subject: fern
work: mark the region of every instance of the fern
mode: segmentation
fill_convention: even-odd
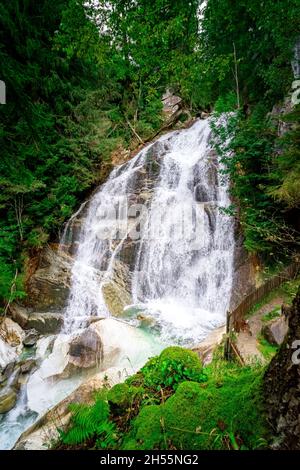
[[[108,403],[101,399],[97,399],[94,405],[90,406],[82,404],[72,404],[68,407],[72,413],[71,426],[66,432],[62,431],[59,431],[62,442],[67,445],[78,445],[89,439],[105,434],[106,430],[112,435],[112,429],[108,427],[109,409]],[[105,441],[106,434],[104,438]]]
[[[95,446],[96,449],[110,449],[114,447],[118,439],[115,422],[113,423],[109,421],[106,421],[102,423],[102,424],[99,428],[97,433],[99,437],[96,441]]]

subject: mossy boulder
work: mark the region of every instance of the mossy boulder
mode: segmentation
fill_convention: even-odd
[[[124,437],[123,445],[127,450],[134,449],[161,449],[170,448],[194,450],[227,449],[254,449],[261,445],[262,439],[266,434],[266,426],[260,394],[261,370],[250,368],[237,368],[233,366],[227,370],[226,366],[220,371],[210,371],[211,381],[207,383],[201,383],[190,381],[182,381],[174,392],[165,402],[155,406],[145,406],[141,408],[137,417],[133,420],[130,432]],[[223,381],[218,379],[221,372]]]
[[[136,419],[134,420],[131,432],[124,442],[123,448],[127,450],[142,449],[162,449],[167,448],[170,443],[178,449],[209,449],[210,433],[200,434],[201,427],[209,414],[209,410],[213,407],[213,398],[211,394],[201,387],[200,383],[190,382],[183,382],[178,387],[176,393],[163,404],[159,406],[157,405],[146,406],[142,408]]]
[[[137,417],[133,422],[132,430],[125,439],[122,446],[122,450],[135,450],[139,449],[144,450],[155,449],[159,449],[163,448],[163,438],[164,440],[162,424],[162,406],[154,405],[144,406]]]
[[[213,413],[215,398],[212,393],[201,386],[201,384],[193,382],[182,382],[178,387],[175,394],[167,400],[163,408],[164,425],[168,438],[177,449],[207,449],[211,448],[214,437],[214,432],[212,432],[216,424]]]
[[[107,397],[108,403],[109,401],[110,408],[113,413],[120,413],[124,412],[142,399],[143,393],[143,387],[138,387],[132,386],[125,383],[117,384],[108,391]]]

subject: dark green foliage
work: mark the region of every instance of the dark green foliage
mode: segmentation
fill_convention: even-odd
[[[276,158],[272,169],[270,189],[268,187],[268,193],[275,198],[276,202],[282,204],[288,210],[300,209],[300,105],[297,105],[294,110],[283,117],[283,122],[290,126],[289,130],[280,138],[276,141]]]
[[[230,211],[239,217],[245,238],[245,245],[248,251],[263,255],[267,263],[274,264],[281,259],[288,259],[299,250],[299,176],[299,109],[295,109],[290,115],[270,118],[269,114],[275,104],[279,104],[290,90],[294,79],[291,64],[293,49],[299,37],[300,10],[298,0],[281,1],[263,0],[233,2],[230,0],[208,0],[204,16],[202,36],[205,44],[205,55],[211,68],[206,77],[212,77],[216,112],[225,112],[237,110],[239,97],[240,105],[239,111],[224,128],[217,131],[218,138],[224,143],[228,137],[232,138],[225,148],[217,144],[217,149],[223,158],[232,181],[232,191],[236,211]],[[279,119],[293,122],[293,129],[282,137],[278,135]]]
[[[7,92],[7,104],[0,107],[0,141],[1,149],[0,172],[0,282],[0,305],[23,295],[21,273],[23,269],[23,259],[27,253],[42,248],[49,239],[56,239],[63,223],[73,212],[80,201],[85,198],[93,186],[101,181],[105,161],[109,160],[111,152],[121,146],[134,145],[133,133],[127,122],[133,120],[133,125],[143,138],[150,137],[161,124],[161,93],[147,87],[143,93],[139,89],[140,78],[136,76],[135,66],[125,63],[122,53],[113,46],[110,38],[105,35],[100,36],[95,23],[89,21],[81,0],[59,0],[54,4],[49,0],[34,2],[26,0],[14,0],[0,4],[1,31],[0,36],[0,78],[5,81]]]
[[[66,218],[72,214],[80,194],[88,189],[95,180],[95,173],[90,170],[100,163],[101,155],[97,148],[93,148],[91,140],[95,137],[88,122],[80,123],[80,109],[97,82],[95,68],[87,65],[85,60],[68,59],[57,43],[54,48],[54,39],[57,35],[63,13],[71,2],[59,0],[54,4],[48,0],[33,2],[22,0],[13,0],[0,5],[1,28],[0,75],[5,82],[7,89],[7,104],[0,107],[0,141],[1,149],[0,172],[0,213],[1,219],[0,230],[1,238],[0,247],[1,299],[9,300],[16,272],[22,271],[22,252],[42,247],[50,236],[57,232]],[[91,115],[95,110],[95,105],[90,105]],[[93,34],[98,34],[95,28]]]
[[[76,0],[40,1],[12,0],[0,4],[0,79],[5,81],[7,90],[7,104],[0,107],[0,143],[1,147],[0,176],[1,195],[0,200],[0,302],[4,307],[9,300],[22,295],[22,277],[23,263],[28,252],[42,248],[47,241],[56,239],[63,223],[96,184],[101,181],[105,162],[109,162],[111,152],[120,147],[134,147],[140,144],[135,132],[143,139],[149,139],[161,127],[161,96],[167,87],[171,87],[183,97],[185,105],[195,112],[215,106],[217,111],[228,111],[237,107],[237,77],[240,101],[249,115],[258,104],[264,107],[264,114],[239,121],[234,148],[237,152],[235,162],[243,165],[243,176],[234,165],[230,171],[234,184],[236,198],[241,196],[241,216],[248,250],[269,253],[277,252],[280,242],[287,235],[289,255],[294,237],[292,221],[297,217],[299,186],[298,182],[299,110],[293,114],[294,129],[279,142],[274,143],[274,132],[265,118],[275,102],[285,96],[292,82],[291,58],[292,49],[299,34],[299,0],[278,1],[262,0],[234,2],[230,0],[208,0],[202,24],[199,29],[199,1],[142,0],[134,1],[112,0],[110,8],[101,0],[95,12],[95,2]]]
[[[264,97],[272,105],[289,90],[293,78],[290,63],[292,55],[292,49],[299,34],[300,13],[298,0],[280,0],[275,2],[271,0],[243,0],[236,2],[229,0],[208,0],[203,23],[203,31],[202,35],[205,42],[205,56],[211,65],[211,73],[214,84],[215,97],[222,96],[230,91],[234,91],[236,86],[234,74],[233,43],[236,49],[241,96],[244,102],[258,103]]]
[[[285,158],[285,172],[277,170],[283,164],[280,156],[288,135],[283,138],[277,136],[277,121],[272,120],[267,116],[267,108],[262,105],[257,105],[250,116],[246,118],[240,113],[229,115],[226,122],[220,122],[217,114],[214,124],[214,145],[225,166],[225,172],[229,173],[232,182],[231,191],[235,205],[231,209],[231,213],[238,214],[245,238],[245,246],[249,252],[262,254],[268,262],[273,263],[288,259],[299,248],[299,229],[290,216],[287,201],[280,200],[279,194],[284,186],[290,188],[290,193],[286,193],[286,198],[292,198],[291,193],[296,194],[298,167],[294,160],[296,154],[292,147],[288,147],[288,151],[292,154],[290,162]],[[281,178],[283,183],[279,189],[272,189],[275,181]],[[296,128],[291,134],[298,132]]]

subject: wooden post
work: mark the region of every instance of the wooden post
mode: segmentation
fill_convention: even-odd
[[[229,338],[230,328],[230,322],[231,312],[229,311],[227,311],[226,316],[226,338],[224,348],[224,357],[226,360],[230,360],[230,342]]]

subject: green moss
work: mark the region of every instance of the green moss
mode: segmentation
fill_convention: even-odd
[[[114,412],[118,412],[120,413],[124,411],[133,406],[133,404],[142,399],[143,392],[143,388],[139,387],[131,386],[126,383],[120,383],[122,384],[117,384],[108,391],[107,397],[108,403],[109,401],[110,409]]]
[[[137,417],[133,422],[132,429],[129,435],[124,440],[124,442],[121,448],[125,450],[130,450],[143,449],[141,450],[158,449],[163,448],[164,437],[161,422],[162,424],[162,406],[152,405],[143,407]]]
[[[195,372],[202,373],[202,365],[198,356],[195,352],[176,346],[172,346],[174,347],[169,347],[163,350],[159,357],[159,364],[161,364],[167,360],[173,360],[184,365]]]
[[[241,367],[218,361],[214,366],[207,370],[209,381],[202,384],[190,381],[185,381],[179,384],[175,393],[159,406],[151,406],[143,407],[132,425],[131,432],[124,442],[124,448],[129,449],[141,448],[146,449],[160,448],[193,449],[221,449],[244,448],[253,449],[259,447],[266,435],[266,427],[261,395],[261,386],[262,368],[256,367]]]
[[[210,441],[214,436],[213,430],[215,423],[211,416],[214,408],[214,395],[197,383],[191,382],[184,382],[179,385],[175,394],[165,402],[163,415],[165,430],[169,441],[178,449],[207,449],[211,447]]]
[[[258,348],[259,350],[268,362],[269,362],[276,353],[278,351],[278,347],[269,343],[264,337],[260,334],[257,339],[258,341]]]

